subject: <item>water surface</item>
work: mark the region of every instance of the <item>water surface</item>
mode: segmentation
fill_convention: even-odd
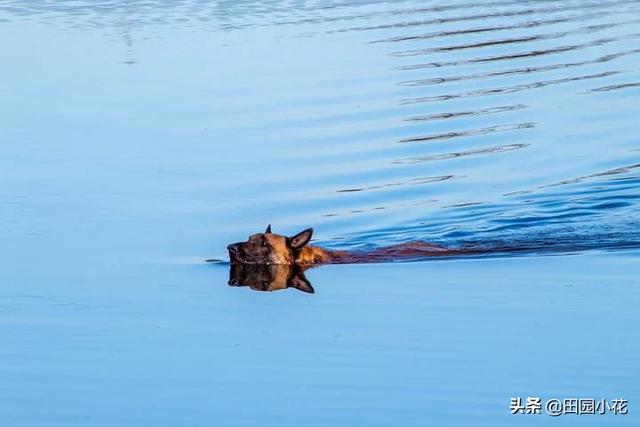
[[[633,401],[640,402],[635,324],[639,321],[638,254],[640,239],[640,150],[637,121],[640,90],[640,1],[261,1],[119,1],[0,1],[0,303],[0,414],[15,425],[329,425],[392,425],[514,425],[507,408],[510,396],[628,398],[632,405],[628,417],[561,417],[553,422],[582,425],[638,423]],[[316,243],[340,249],[368,248],[420,239],[448,246],[474,246],[501,257],[365,266],[332,266],[308,271],[315,295],[290,290],[266,294],[227,286],[228,266],[203,264],[204,258],[225,258],[225,246],[267,226],[287,235],[313,225]],[[517,423],[550,422],[524,416]]]

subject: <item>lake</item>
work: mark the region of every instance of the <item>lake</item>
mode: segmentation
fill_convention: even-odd
[[[86,1],[4,0],[0,6],[0,417],[11,426],[175,426],[474,425],[500,426],[554,424],[566,426],[638,425],[640,421],[640,332],[640,221],[640,1],[302,1]],[[276,233],[289,235],[313,226],[315,244],[337,249],[368,249],[412,241],[476,249],[477,255],[409,262],[323,266],[304,273],[316,292],[258,292],[229,284],[226,245],[263,230],[270,223]],[[628,414],[583,415],[511,414],[510,399],[628,399]]]

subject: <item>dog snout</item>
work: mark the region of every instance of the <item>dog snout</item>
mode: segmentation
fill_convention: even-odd
[[[227,246],[227,247],[229,254],[230,259],[232,262],[237,261],[243,257],[244,253],[243,246],[241,242],[237,242],[239,243],[234,243]]]

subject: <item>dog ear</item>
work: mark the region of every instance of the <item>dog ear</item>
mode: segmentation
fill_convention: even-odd
[[[271,224],[269,224],[266,229],[264,233],[265,234],[270,234],[272,233],[271,228]]]
[[[313,228],[308,228],[290,238],[289,237],[288,242],[289,246],[293,249],[300,249],[309,242],[312,236],[313,232]]]
[[[299,273],[290,280],[289,286],[293,287],[297,289],[306,293],[316,293],[310,282],[306,278],[303,273]]]

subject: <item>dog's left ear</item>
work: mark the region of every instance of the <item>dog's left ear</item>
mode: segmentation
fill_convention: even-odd
[[[299,273],[290,280],[289,286],[294,287],[294,288],[307,293],[315,293],[314,289],[310,283],[306,278],[303,273]]]
[[[270,234],[272,233],[271,228],[271,224],[269,224],[266,229],[264,233],[265,234]]]
[[[289,246],[293,249],[300,249],[309,242],[312,236],[313,232],[313,228],[308,228],[288,239]]]

